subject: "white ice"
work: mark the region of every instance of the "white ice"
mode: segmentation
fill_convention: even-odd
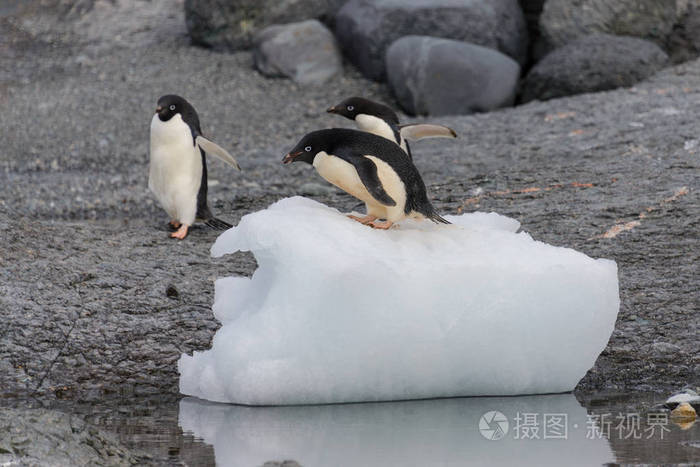
[[[179,363],[181,393],[213,401],[255,405],[301,404],[391,400],[476,395],[510,395],[571,391],[592,365],[610,337],[619,307],[617,268],[613,261],[591,258],[579,252],[534,241],[527,233],[517,233],[519,222],[498,215],[478,213],[447,217],[454,225],[437,225],[430,222],[405,221],[390,231],[374,230],[349,219],[336,210],[306,198],[294,197],[279,201],[269,208],[243,217],[238,226],[222,234],[211,249],[214,257],[238,251],[253,251],[259,266],[251,278],[230,277],[217,280],[213,312],[222,325],[214,337],[211,350],[182,356]]]
[[[217,465],[234,466],[259,466],[271,461],[294,460],[304,467],[471,466],[502,466],[525,465],[550,466],[598,466],[616,461],[602,429],[589,420],[587,413],[572,394],[539,396],[445,399],[380,403],[282,407],[246,407],[234,405],[209,403],[193,398],[185,398],[180,402],[179,423],[183,430],[213,446]],[[488,424],[485,414],[496,410],[504,415]],[[495,430],[499,426],[503,437],[498,439]]]

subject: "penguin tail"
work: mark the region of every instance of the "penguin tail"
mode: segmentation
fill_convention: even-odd
[[[230,224],[220,219],[215,217],[210,217],[212,218],[207,219],[204,223],[211,228],[217,230],[226,230],[233,227],[232,224]]]
[[[452,223],[442,217],[438,214],[434,212],[433,212],[428,218],[434,222],[437,223],[447,224],[451,224]]]

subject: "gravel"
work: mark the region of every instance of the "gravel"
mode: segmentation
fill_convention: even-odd
[[[322,87],[300,87],[287,80],[266,79],[253,70],[250,53],[223,54],[190,46],[181,12],[165,0],[144,1],[141,15],[122,16],[125,2],[97,1],[83,19],[56,23],[47,34],[46,17],[14,12],[14,16],[0,16],[0,125],[3,129],[0,178],[0,396],[4,401],[28,399],[81,403],[112,398],[176,397],[178,389],[176,362],[182,352],[207,349],[218,325],[211,312],[214,279],[228,274],[252,275],[256,261],[246,253],[212,260],[207,253],[218,232],[199,226],[182,243],[167,238],[166,216],[147,192],[148,126],[158,96],[180,92],[197,107],[205,134],[237,156],[244,172],[235,172],[214,160],[210,165],[212,207],[219,217],[235,224],[243,215],[300,192],[345,211],[358,206],[357,200],[324,185],[309,167],[281,166],[281,157],[307,130],[349,124],[324,112],[326,107],[353,94],[393,103],[385,87],[367,81],[347,65],[342,77]],[[699,382],[698,287],[700,196],[699,153],[700,60],[663,71],[633,88],[548,101],[486,114],[431,119],[454,128],[461,137],[455,141],[433,140],[414,144],[414,158],[437,208],[444,213],[493,210],[517,219],[537,239],[619,262],[621,311],[610,343],[577,390],[668,391]],[[124,18],[119,36],[109,36],[113,18]]]

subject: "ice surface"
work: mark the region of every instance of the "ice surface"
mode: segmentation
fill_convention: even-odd
[[[536,242],[526,233],[516,233],[519,223],[496,214],[468,214],[448,217],[455,225],[437,225],[430,222],[405,221],[390,231],[374,230],[349,219],[336,210],[306,198],[296,197],[279,201],[267,209],[243,217],[238,226],[223,233],[211,249],[214,257],[239,251],[253,251],[259,266],[251,278],[231,277],[216,281],[214,313],[223,324],[214,337],[211,350],[180,357],[180,392],[209,400],[254,405],[301,404],[388,400],[475,395],[509,395],[571,391],[609,341],[619,307],[617,268],[613,261],[591,258],[577,251]]]
[[[586,411],[571,394],[540,396],[448,399],[360,404],[282,407],[248,407],[209,403],[193,398],[185,398],[180,402],[179,425],[214,447],[217,465],[236,466],[259,466],[270,461],[294,460],[304,467],[347,466],[379,467],[396,466],[502,466],[525,465],[550,466],[596,466],[614,462],[615,458],[608,442],[589,420]],[[486,439],[479,428],[482,415],[492,411],[500,411],[508,424],[500,424],[506,432],[501,439]],[[523,421],[526,413],[536,415],[535,423],[538,439],[523,439],[527,423]],[[490,431],[484,430],[485,436],[494,436]],[[550,423],[557,420],[561,422],[558,427]],[[545,427],[545,414],[549,422]]]

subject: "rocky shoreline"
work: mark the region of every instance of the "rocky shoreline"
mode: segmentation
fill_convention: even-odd
[[[86,28],[79,35],[73,28],[46,38],[36,17],[0,17],[0,97],[4,147],[0,157],[0,352],[1,404],[6,405],[81,403],[120,398],[178,397],[176,362],[181,353],[208,348],[218,325],[211,312],[214,279],[229,274],[251,275],[257,264],[247,253],[213,260],[208,253],[217,233],[202,226],[181,243],[167,238],[164,215],[147,192],[148,124],[157,96],[171,91],[185,94],[200,111],[204,131],[237,156],[244,170],[240,175],[213,161],[210,194],[215,212],[230,223],[285,196],[302,194],[345,211],[356,207],[356,201],[323,183],[310,169],[281,166],[281,155],[307,130],[348,124],[324,111],[349,95],[362,95],[396,105],[385,85],[366,80],[346,62],[342,76],[325,86],[300,86],[289,80],[263,78],[254,68],[251,52],[223,53],[190,46],[181,11],[144,26],[168,8],[154,0],[139,20],[98,1],[90,14],[94,23],[124,14],[123,33],[108,40]],[[700,384],[700,345],[698,341],[697,275],[700,205],[698,159],[700,152],[700,61],[691,61],[659,72],[631,88],[532,103],[497,112],[429,119],[453,127],[461,137],[454,142],[430,141],[414,145],[414,158],[440,212],[493,211],[516,218],[536,239],[618,261],[622,307],[610,343],[576,391],[671,391]]]

